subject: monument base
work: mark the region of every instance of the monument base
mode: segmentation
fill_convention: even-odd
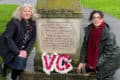
[[[81,74],[73,73],[63,74],[53,73],[50,75],[46,75],[45,73],[41,72],[23,72],[20,76],[20,80],[95,80],[95,75],[91,75]]]
[[[79,18],[48,18],[50,19],[46,18],[42,18],[38,20],[37,21],[37,40],[36,47],[37,45],[37,49],[36,53],[37,52],[35,57],[34,62],[35,71],[41,71],[41,69],[39,68],[43,67],[42,62],[41,56],[44,52],[47,53],[53,54],[55,52],[58,54],[66,54],[70,55],[72,62],[70,63],[74,66],[72,67],[77,67],[79,63],[80,53],[81,46],[79,45],[81,45],[80,38],[81,19]]]

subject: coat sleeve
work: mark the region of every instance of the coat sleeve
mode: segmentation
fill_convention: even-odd
[[[19,49],[15,43],[13,39],[13,37],[14,37],[16,33],[15,33],[17,29],[16,30],[17,27],[13,20],[11,20],[7,25],[6,31],[4,33],[4,37],[8,47],[10,50],[12,52],[17,55],[19,53]]]
[[[32,37],[29,42],[28,45],[25,50],[26,50],[28,54],[32,48],[34,41],[35,43],[36,37],[36,23],[33,30],[33,34]]]
[[[85,31],[84,39],[83,40],[82,47],[80,53],[80,63],[85,63],[86,54],[87,48],[87,37],[86,39],[87,35],[86,29],[84,29]]]
[[[80,63],[85,63],[86,52],[87,46],[85,38],[84,39],[81,50],[80,55]]]
[[[106,63],[108,62],[106,61],[112,60],[110,59],[116,58],[119,53],[118,51],[117,53],[118,48],[120,48],[116,45],[116,41],[114,33],[109,31],[107,35],[106,33],[106,39],[104,40],[104,44],[102,54],[99,58],[98,61],[97,67],[99,67],[105,64]]]

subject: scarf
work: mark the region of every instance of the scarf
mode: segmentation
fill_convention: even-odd
[[[96,70],[96,67],[98,60],[99,46],[100,42],[101,34],[105,25],[105,24],[103,21],[100,26],[98,27],[100,28],[96,28],[92,23],[92,28],[89,34],[87,47],[87,51],[86,62],[86,67],[91,69]]]

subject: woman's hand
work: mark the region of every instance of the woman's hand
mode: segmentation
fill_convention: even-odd
[[[19,58],[20,57],[26,58],[27,56],[27,52],[24,50],[20,50],[19,54]]]
[[[83,67],[85,67],[85,63],[80,63],[77,68],[77,72],[80,73],[81,73]]]

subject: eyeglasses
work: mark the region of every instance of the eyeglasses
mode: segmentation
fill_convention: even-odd
[[[102,19],[102,17],[93,17],[93,19]]]

